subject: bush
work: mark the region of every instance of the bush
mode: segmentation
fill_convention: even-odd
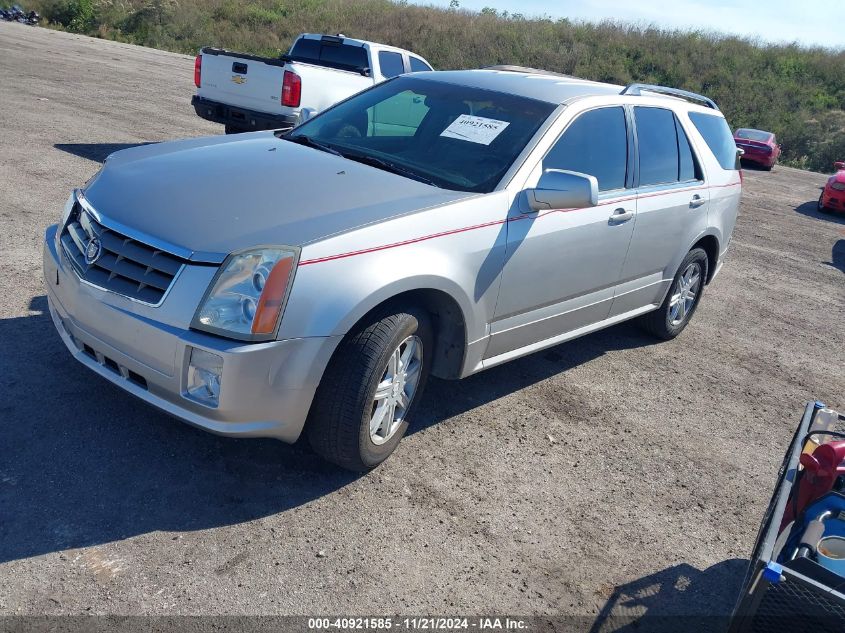
[[[77,32],[88,32],[96,27],[96,14],[93,0],[48,0],[39,4],[41,13],[48,21]]]

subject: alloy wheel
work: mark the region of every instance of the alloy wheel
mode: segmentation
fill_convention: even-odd
[[[673,287],[669,307],[669,324],[674,327],[682,323],[689,315],[694,307],[701,285],[702,268],[698,262],[691,262],[678,279]]]
[[[390,356],[384,371],[375,391],[369,427],[371,441],[377,445],[385,443],[393,436],[404,420],[405,415],[413,399],[420,380],[423,358],[423,346],[421,340],[416,335],[411,335],[401,342]]]

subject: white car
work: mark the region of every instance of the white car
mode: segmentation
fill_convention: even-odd
[[[226,133],[273,129],[290,129],[301,121],[352,95],[387,79],[410,72],[432,71],[430,64],[419,55],[405,50],[377,43],[352,39],[339,35],[301,34],[296,40],[288,53],[278,58],[266,58],[214,48],[203,48],[195,61],[195,84],[198,90],[192,101],[196,114],[208,120],[224,124]]]

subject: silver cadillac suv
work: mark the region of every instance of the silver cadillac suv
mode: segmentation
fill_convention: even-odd
[[[512,67],[470,71],[416,73],[395,78],[348,99],[286,133],[263,132],[146,145],[114,153],[84,187],[72,192],[59,222],[46,231],[43,264],[51,315],[64,344],[80,362],[135,396],[184,421],[218,434],[295,441],[304,431],[318,454],[348,469],[363,470],[379,464],[398,446],[430,375],[452,380],[635,317],[646,329],[664,340],[677,336],[692,318],[705,287],[720,270],[737,215],[742,183],[730,127],[714,103],[703,96],[657,86],[616,86]]]

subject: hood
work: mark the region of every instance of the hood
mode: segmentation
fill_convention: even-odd
[[[102,216],[146,235],[194,252],[193,260],[220,262],[227,253],[259,245],[299,246],[367,224],[476,195],[445,190],[275,137],[271,131],[231,136],[221,136],[140,146],[114,153],[84,190],[87,200]]]

